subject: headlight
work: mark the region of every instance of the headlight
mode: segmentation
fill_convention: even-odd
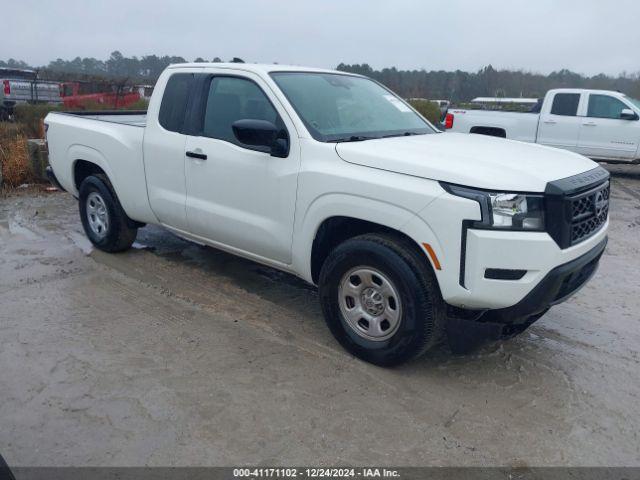
[[[489,193],[492,218],[492,226],[496,228],[506,228],[528,230],[544,230],[544,216],[543,197],[530,195],[506,193]]]
[[[449,193],[478,201],[481,207],[482,220],[473,225],[477,228],[486,228],[535,231],[544,231],[545,227],[544,214],[544,195],[486,191],[442,183],[442,185]]]

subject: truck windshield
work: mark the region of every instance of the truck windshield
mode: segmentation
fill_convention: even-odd
[[[314,138],[324,142],[356,141],[395,136],[435,133],[434,128],[413,111],[404,101],[377,83],[367,78],[339,74],[304,72],[274,72],[271,76],[286,96]]]
[[[634,106],[635,106],[640,109],[640,100],[630,97],[625,95],[625,99],[634,104]]]

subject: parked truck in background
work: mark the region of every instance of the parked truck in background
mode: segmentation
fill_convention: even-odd
[[[575,293],[593,276],[607,241],[609,172],[577,153],[482,136],[440,133],[403,100],[370,78],[342,72],[276,65],[199,63],[169,66],[159,78],[147,112],[50,113],[45,120],[52,181],[78,198],[83,229],[96,247],[112,253],[128,249],[145,223],[161,225],[183,238],[218,248],[290,273],[318,286],[319,298],[327,325],[338,341],[352,354],[379,365],[394,365],[415,357],[436,345],[445,335],[454,350],[461,351],[482,340],[508,338],[523,331],[551,307]]]
[[[38,80],[36,72],[32,70],[9,68],[0,68],[0,121],[6,121],[12,119],[14,112],[14,107],[19,104],[32,103],[39,103],[60,104],[61,100],[58,82]]]
[[[624,163],[640,163],[640,101],[618,92],[599,90],[573,89],[555,89],[548,92],[541,103],[529,113],[457,109],[450,109],[445,117],[445,127],[448,132],[474,133],[540,144],[574,151],[595,160]]]

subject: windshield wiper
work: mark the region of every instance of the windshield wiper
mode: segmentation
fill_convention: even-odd
[[[380,138],[387,138],[404,136],[423,135],[425,134],[423,133],[409,131],[408,131],[400,133],[387,135]]]
[[[338,143],[349,142],[355,142],[381,138],[381,137],[355,135],[352,136],[343,138],[336,139],[332,141]]]
[[[407,131],[405,132],[399,133],[381,136],[371,136],[355,135],[348,137],[341,138],[332,140],[332,142],[340,143],[347,142],[355,142],[368,140],[375,139],[387,138],[396,137],[407,136],[420,135],[424,135],[424,133],[415,132],[411,131]]]

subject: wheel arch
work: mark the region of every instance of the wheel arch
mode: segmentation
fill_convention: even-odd
[[[73,193],[77,198],[80,185],[86,177],[94,173],[102,173],[109,179],[115,192],[113,178],[113,174],[106,160],[100,152],[92,148],[82,145],[71,145],[68,151],[67,157],[71,166],[71,173]]]
[[[88,177],[92,175],[102,174],[109,178],[108,174],[100,166],[95,163],[82,159],[76,159],[73,164],[73,178],[74,186],[78,192],[79,191],[81,183]]]
[[[431,265],[431,260],[423,247],[406,233],[401,230],[378,223],[350,216],[337,215],[326,218],[317,228],[313,241],[309,259],[312,282],[317,283],[322,265],[332,249],[350,238],[369,233],[379,233],[398,238],[413,246],[418,253]]]
[[[354,236],[366,233],[388,233],[410,240],[426,259],[439,277],[433,257],[441,259],[442,249],[434,232],[424,220],[411,210],[395,204],[349,194],[334,193],[321,196],[311,203],[302,217],[298,216],[294,233],[292,249],[294,270],[304,279],[311,283],[316,284],[321,263],[337,240],[343,241]],[[426,252],[425,243],[432,247],[432,252]]]
[[[502,138],[506,138],[506,129],[498,127],[482,126],[472,126],[469,133],[497,137]]]
[[[299,276],[311,283],[316,283],[317,276],[312,275],[312,256],[318,235],[322,228],[351,223],[360,225],[351,229],[359,233],[387,232],[410,239],[423,254],[427,254],[423,244],[428,243],[433,249],[436,256],[441,258],[442,252],[439,241],[433,230],[424,218],[417,214],[429,205],[436,197],[424,204],[415,203],[411,208],[390,202],[348,193],[331,193],[319,196],[305,208],[301,216],[300,208],[296,213],[296,217],[292,245],[292,266]],[[368,231],[361,228],[367,226]]]
[[[90,175],[95,174],[104,174],[110,183],[110,187],[120,203],[127,216],[138,225],[149,223],[156,223],[155,216],[151,213],[148,202],[141,201],[140,196],[132,190],[126,190],[127,185],[123,184],[124,178],[122,174],[118,177],[100,151],[84,145],[75,144],[68,149],[67,156],[71,171],[67,179],[68,185],[63,184],[72,195],[77,198],[82,181]],[[144,201],[146,199],[146,182],[145,185]]]

